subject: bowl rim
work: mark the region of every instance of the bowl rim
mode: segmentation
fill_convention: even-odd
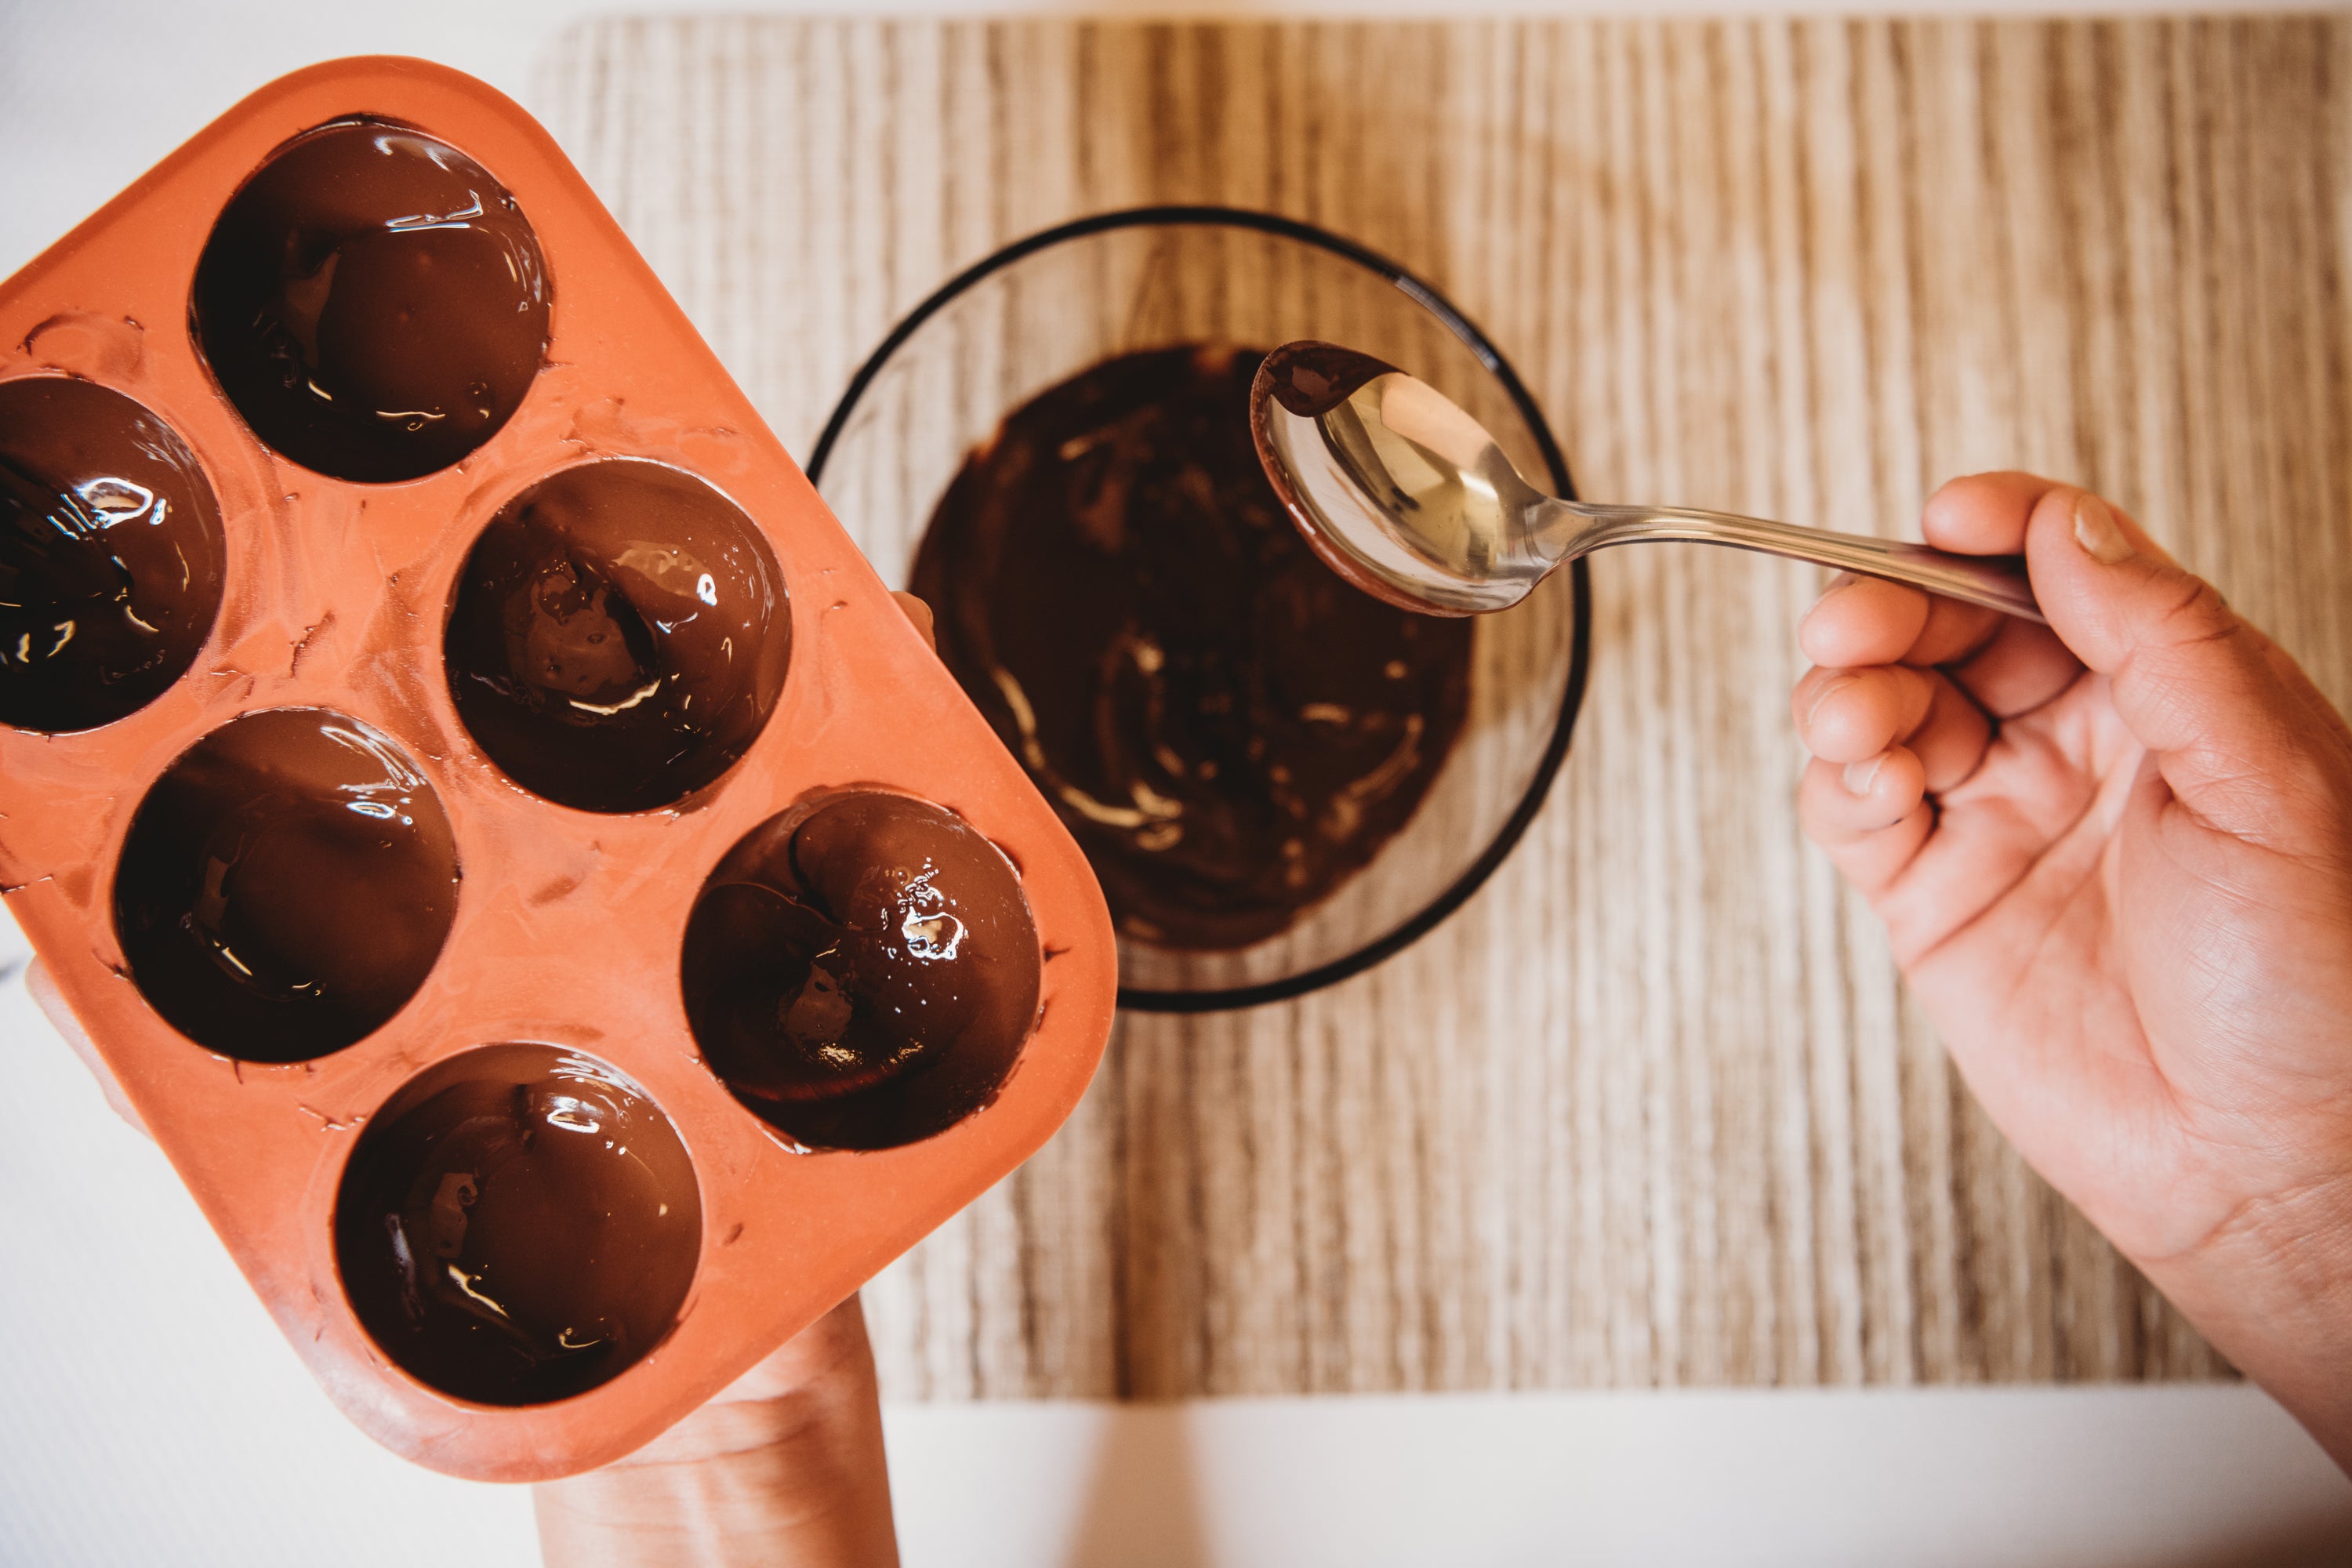
[[[1494,342],[1434,286],[1389,258],[1308,222],[1265,211],[1213,205],[1151,205],[1100,212],[1053,226],[1004,245],[951,277],[908,311],[860,365],[833,408],[806,464],[806,477],[821,494],[824,466],[863,397],[892,357],[939,311],[992,275],[1055,245],[1123,229],[1156,226],[1234,227],[1275,236],[1325,250],[1382,279],[1434,317],[1496,380],[1526,422],[1549,472],[1556,495],[1576,498],[1564,456],[1534,396]],[[1480,854],[1426,905],[1385,933],[1334,959],[1280,979],[1209,990],[1168,990],[1119,984],[1118,1008],[1147,1013],[1195,1014],[1241,1009],[1297,998],[1369,971],[1435,929],[1479,890],[1518,843],[1547,799],[1568,751],[1586,689],[1590,659],[1591,599],[1588,562],[1580,557],[1570,566],[1572,592],[1570,669],[1552,731],[1519,799]]]

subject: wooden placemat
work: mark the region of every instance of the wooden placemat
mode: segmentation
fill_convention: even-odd
[[[1905,532],[1941,477],[2010,465],[2081,479],[2116,497],[2304,659],[2339,704],[2352,697],[2351,22],[2339,18],[2097,23],[1138,25],[615,20],[570,33],[548,57],[536,105],[793,449],[803,453],[851,370],[910,302],[1003,241],[1079,213],[1151,201],[1222,201],[1294,214],[1348,234],[1434,278],[1516,358],[1559,432],[1585,494],[1732,509],[1864,531]],[[2213,1352],[1991,1131],[1903,994],[1877,926],[1798,835],[1787,692],[1815,573],[1722,552],[1659,548],[1598,557],[1592,686],[1567,771],[1520,850],[1464,913],[1377,972],[1296,1004],[1201,1019],[1126,1018],[1086,1106],[1049,1150],[870,1288],[887,1389],[897,1396],[1171,1396],[1361,1390],[2203,1377],[2226,1372]]]

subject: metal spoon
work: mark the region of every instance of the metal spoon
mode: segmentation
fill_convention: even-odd
[[[1455,616],[1498,611],[1520,602],[1550,571],[1591,551],[1624,542],[1666,540],[1727,544],[1912,584],[1935,594],[2042,621],[2021,557],[1967,557],[1920,545],[1684,508],[1589,504],[1553,498],[1529,484],[1478,421],[1433,387],[1370,356],[1327,343],[1300,341],[1269,353],[1253,383],[1250,415],[1257,452],[1276,492],[1315,551],[1343,577],[1378,597],[1406,609]]]

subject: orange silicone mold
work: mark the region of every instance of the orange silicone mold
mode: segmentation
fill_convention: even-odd
[[[0,289],[0,379],[73,377],[131,397],[184,440],[216,496],[226,564],[217,618],[184,675],[128,715],[76,733],[0,728],[0,871],[11,908],[125,1092],[299,1354],[349,1417],[392,1449],[445,1472],[514,1481],[591,1468],[639,1447],[828,1309],[1036,1150],[1073,1110],[1101,1053],[1115,1006],[1115,948],[1102,899],[1078,850],[605,211],[544,132],[506,99],[458,73],[413,60],[337,61],[289,76],[246,100]],[[356,1319],[338,1272],[334,1210],[346,1163],[364,1128],[426,1069],[478,1047],[538,1045],[593,1057],[641,1085],[682,1140],[698,1184],[702,1240],[690,1288],[666,1339],[607,1382],[546,1405],[489,1405],[445,1395],[391,1362]],[[746,835],[799,801],[847,785],[875,786],[940,805],[996,845],[1018,870],[1044,956],[1037,1025],[995,1099],[936,1135],[868,1152],[797,1151],[737,1100],[701,1059],[680,993],[681,942],[704,879]],[[396,483],[344,483],[284,459],[256,437],[201,357],[189,322],[196,262],[224,204],[280,146],[312,128],[357,116],[385,120],[455,146],[494,175],[534,229],[553,289],[543,366],[502,428],[456,465]],[[576,811],[523,789],[488,761],[456,710],[444,669],[444,631],[467,552],[505,502],[557,470],[610,458],[645,458],[704,480],[758,524],[788,595],[791,658],[772,710],[740,760],[676,805],[628,813]],[[356,1044],[286,1066],[231,1059],[173,1029],[135,984],[114,921],[116,868],[135,813],[173,760],[244,713],[329,708],[382,731],[416,766],[447,817],[462,874],[446,941],[415,994]]]

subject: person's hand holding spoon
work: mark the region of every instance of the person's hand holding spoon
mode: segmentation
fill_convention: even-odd
[[[1927,503],[1927,537],[1954,549],[2022,552],[2052,624],[2033,626],[1864,578],[1834,584],[1800,629],[1816,666],[1797,685],[1792,707],[1812,762],[1799,795],[1804,827],[1885,920],[1897,959],[1979,1102],[2036,1169],[2079,1207],[2235,1363],[2300,1417],[2342,1465],[2352,1460],[2352,731],[2293,659],[2096,495],[2011,472],[1955,480]]]
[[[1708,542],[1777,554],[1902,582],[2025,618],[2041,619],[2020,563],[1686,508],[1588,504],[1549,496],[1527,481],[1480,423],[1433,387],[1369,355],[1320,342],[1286,343],[1266,357],[1252,386],[1251,421],[1258,453],[1275,489],[1313,548],[1343,579],[1399,607],[1439,615],[1485,614],[1515,605],[1550,572],[1591,551],[1617,544],[1661,541]]]
[[[2047,623],[1998,614],[1980,582],[1921,593],[1908,561],[1859,564],[1832,585],[1800,629],[1812,668],[1794,690],[1796,725],[1813,758],[1799,793],[1803,826],[1885,921],[1896,959],[1981,1105],[2027,1158],[2243,1369],[2352,1469],[2352,731],[2294,660],[2096,495],[2022,474],[1996,472],[1949,483],[1927,503],[1923,532],[1943,560],[2014,562]],[[1296,521],[1343,575],[1399,604],[1437,581],[1453,613],[1514,603],[1548,567],[1539,525],[1512,531],[1497,520],[1542,509],[1467,416],[1409,378],[1353,385],[1286,349],[1270,358],[1254,402],[1261,452]]]

